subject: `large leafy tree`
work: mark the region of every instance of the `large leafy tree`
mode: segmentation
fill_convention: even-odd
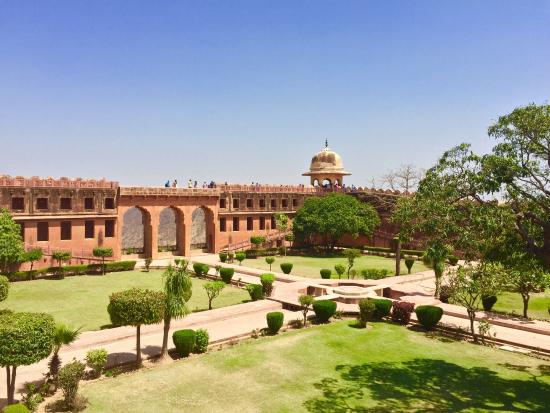
[[[296,216],[293,222],[293,231],[297,239],[310,244],[319,239],[326,252],[334,249],[341,237],[345,234],[350,234],[354,237],[361,235],[370,235],[380,223],[380,218],[372,205],[362,202],[351,196],[342,194],[330,194],[325,196],[308,198],[297,212]]]
[[[6,274],[9,270],[9,266],[20,261],[24,252],[24,246],[21,234],[21,227],[15,222],[10,214],[5,210],[0,211],[0,271]]]
[[[9,404],[14,402],[16,375],[17,367],[23,365],[28,365],[33,364],[47,357],[51,353],[54,343],[55,324],[51,315],[39,313],[18,313],[4,312],[0,314],[0,366],[6,367],[7,379],[7,399]]]

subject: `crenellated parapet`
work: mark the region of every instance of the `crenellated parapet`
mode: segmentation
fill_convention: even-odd
[[[93,179],[71,178],[64,177],[58,178],[47,177],[47,178],[35,176],[33,177],[26,177],[18,176],[14,177],[7,175],[2,175],[0,178],[0,187],[14,187],[37,188],[72,188],[77,189],[79,188],[118,189],[118,182],[108,181],[104,178],[99,180]]]

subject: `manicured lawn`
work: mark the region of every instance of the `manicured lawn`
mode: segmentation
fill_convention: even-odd
[[[347,260],[342,257],[327,257],[277,256],[275,262],[272,266],[272,270],[281,272],[280,264],[284,262],[293,263],[293,268],[291,274],[311,278],[320,278],[320,269],[332,269],[332,278],[337,278],[337,273],[333,270],[335,265],[341,263],[347,267]],[[395,259],[373,256],[368,256],[364,255],[355,260],[354,268],[360,275],[360,270],[364,268],[368,268],[387,269],[392,276],[395,272]],[[241,265],[256,268],[269,270],[269,266],[265,261],[265,257],[260,257],[256,259],[245,259]],[[412,273],[423,271],[429,269],[420,261],[415,261],[412,269]],[[402,274],[407,274],[407,269],[403,260],[401,270]]]
[[[148,273],[140,271],[110,273],[104,276],[81,276],[67,277],[62,280],[40,280],[11,283],[8,299],[0,304],[0,308],[6,308],[16,311],[46,312],[52,314],[57,322],[63,322],[75,327],[83,326],[83,330],[97,330],[111,323],[106,309],[109,301],[109,295],[113,292],[135,287],[162,290],[162,270],[153,270]],[[244,290],[233,287],[227,286],[213,303],[215,308],[237,304],[249,299],[249,294]],[[193,278],[193,294],[188,306],[191,311],[204,310],[208,308],[207,297],[203,285],[206,281],[199,279]]]
[[[231,348],[96,382],[82,384],[81,391],[90,403],[87,412],[293,412],[448,412],[513,411],[548,412],[550,389],[550,363],[531,357],[466,343],[430,338],[423,333],[411,331],[403,327],[379,322],[370,330],[351,328],[346,321],[249,341]]]
[[[548,309],[550,306],[550,292],[548,289],[546,292],[534,294],[533,293],[530,299],[528,309],[528,314],[529,318],[537,319],[550,320],[550,316]],[[500,312],[504,312],[522,316],[523,312],[523,302],[520,294],[507,292],[499,295],[497,302],[494,306],[493,309]]]

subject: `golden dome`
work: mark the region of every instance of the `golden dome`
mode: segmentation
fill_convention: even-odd
[[[340,155],[333,151],[326,145],[324,149],[314,155],[311,161],[310,168],[309,172],[302,175],[308,176],[322,174],[327,174],[350,175],[343,167],[343,163],[342,159]]]

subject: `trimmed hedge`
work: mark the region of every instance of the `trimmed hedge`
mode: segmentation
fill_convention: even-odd
[[[194,350],[196,342],[196,335],[194,330],[190,329],[182,329],[174,332],[172,338],[177,351],[180,356],[184,357],[188,357],[190,353]]]
[[[359,315],[358,319],[360,327],[366,327],[368,320],[372,319],[375,311],[375,305],[372,299],[361,299],[359,302]]]
[[[210,267],[208,265],[200,263],[194,263],[193,265],[193,269],[196,276],[199,277],[205,277]]]
[[[293,267],[293,264],[291,263],[281,263],[280,266],[281,269],[284,274],[290,274]]]
[[[313,309],[318,321],[322,323],[327,323],[336,311],[337,306],[336,302],[329,300],[317,300],[319,301],[314,301],[313,305]]]
[[[442,308],[436,306],[428,305],[422,305],[417,307],[415,311],[417,318],[420,323],[425,329],[430,330],[434,328],[442,318],[443,312]]]
[[[366,268],[368,269],[362,269],[361,272],[361,276],[365,279],[369,279],[376,280],[386,278],[390,272],[386,269]]]
[[[278,332],[282,326],[284,321],[284,314],[281,312],[270,312],[266,314],[266,319],[268,327],[269,332],[274,335],[278,333]]]
[[[321,269],[320,272],[321,278],[324,279],[330,279],[331,277],[332,271],[329,269]]]
[[[392,313],[391,317],[394,322],[398,322],[405,325],[410,322],[411,315],[414,310],[415,304],[413,303],[401,301],[394,301],[392,307]]]
[[[482,297],[482,304],[485,311],[490,311],[493,309],[492,308],[497,301],[497,296],[493,295],[489,296]]]
[[[230,284],[233,276],[234,274],[234,269],[232,268],[228,268],[222,267],[219,272],[221,278],[226,284]]]
[[[10,281],[25,281],[35,279],[39,275],[45,276],[49,274],[51,275],[58,276],[62,272],[63,275],[83,275],[88,274],[93,275],[98,274],[102,274],[102,265],[97,263],[91,263],[93,264],[69,265],[61,267],[57,266],[33,270],[32,272],[26,271],[19,271],[8,274],[7,276]],[[112,272],[131,271],[135,269],[136,261],[119,261],[115,262],[110,262],[106,263],[106,272]]]
[[[19,403],[10,405],[4,407],[2,411],[4,413],[31,413],[31,412],[25,405],[21,403]]]
[[[226,262],[228,258],[228,254],[225,252],[220,252],[219,254],[219,258],[222,263],[225,263]]]
[[[392,300],[381,298],[376,298],[372,300],[375,306],[375,309],[373,315],[374,318],[379,320],[390,315],[391,309],[393,304]]]
[[[252,300],[253,301],[255,301],[260,300],[264,298],[263,287],[261,284],[247,284],[246,289],[249,293]]]
[[[262,274],[260,277],[260,281],[263,289],[263,294],[268,297],[271,295],[273,288],[273,282],[275,281],[275,277],[273,274],[267,273],[266,274]]]
[[[197,329],[195,332],[195,346],[193,352],[196,353],[204,353],[207,351],[209,342],[209,334],[207,330],[203,329]]]

